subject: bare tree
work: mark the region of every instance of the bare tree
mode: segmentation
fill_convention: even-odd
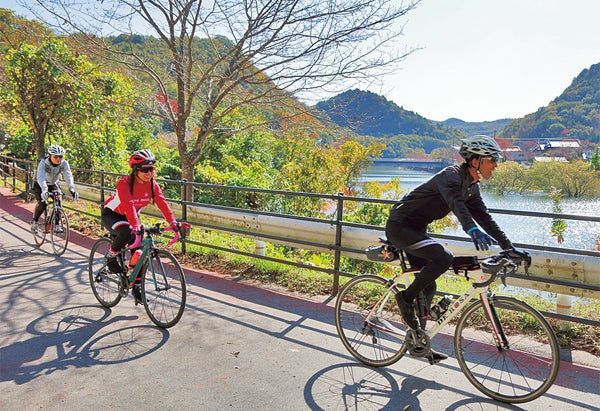
[[[75,2],[71,0],[35,0],[36,6],[32,9],[41,21],[58,31],[82,36],[106,58],[110,58],[152,79],[155,94],[162,97],[149,111],[169,122],[176,134],[183,178],[193,181],[195,165],[199,162],[207,136],[214,131],[222,118],[244,105],[266,105],[279,108],[281,115],[292,118],[307,107],[301,104],[290,104],[289,95],[307,102],[356,86],[356,82],[373,83],[393,69],[415,49],[399,48],[398,40],[403,28],[399,20],[421,1],[378,0],[106,0]],[[140,53],[133,43],[126,49],[105,41],[110,36],[137,33],[154,36],[169,49],[169,62]],[[207,48],[200,58],[197,50],[199,39]],[[224,135],[238,130],[219,130]]]

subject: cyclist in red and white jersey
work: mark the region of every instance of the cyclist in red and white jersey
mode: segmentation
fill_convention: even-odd
[[[135,236],[140,233],[141,227],[139,216],[142,208],[153,202],[159,208],[165,219],[176,232],[180,226],[176,220],[174,214],[166,200],[160,187],[154,179],[156,159],[149,149],[135,151],[131,156],[129,162],[131,173],[121,178],[116,185],[116,192],[105,203],[101,215],[102,223],[114,237],[111,247],[106,255],[108,268],[113,272],[118,273],[123,270],[116,257],[117,253],[135,241]]]

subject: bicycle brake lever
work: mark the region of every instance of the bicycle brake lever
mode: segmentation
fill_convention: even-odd
[[[506,287],[507,286],[506,281],[506,268],[503,269],[503,274],[501,275],[500,276],[501,281],[504,287]]]
[[[168,245],[171,245],[177,242],[179,238],[179,231],[178,231],[174,233],[174,236],[172,240],[168,242]]]

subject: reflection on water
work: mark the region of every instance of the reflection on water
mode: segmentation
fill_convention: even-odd
[[[498,214],[494,214],[494,218],[513,243],[531,244],[579,249],[596,250],[596,240],[600,235],[600,223],[566,220],[567,228],[564,235],[565,241],[561,245],[550,233],[552,219]],[[483,191],[483,198],[488,208],[495,209],[544,212],[551,213],[553,204],[552,200],[544,194],[528,194],[520,195],[512,194],[503,196]],[[361,181],[389,181],[393,177],[400,177],[403,188],[412,189],[432,175],[431,173],[403,169],[390,166],[374,166],[361,175]],[[582,199],[564,198],[560,205],[564,214],[595,216],[600,215],[600,197]],[[467,237],[461,228],[446,231],[447,234]]]
[[[373,166],[363,173],[360,178],[361,182],[377,181],[384,182],[389,182],[392,177],[401,177],[402,187],[408,189],[412,189],[431,176],[432,174],[424,171],[410,170],[392,166]]]

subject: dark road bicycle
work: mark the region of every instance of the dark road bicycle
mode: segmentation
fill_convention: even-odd
[[[40,218],[37,225],[31,229],[36,246],[41,247],[46,239],[49,234],[54,254],[59,256],[63,254],[68,246],[69,238],[69,223],[67,215],[62,206],[62,201],[63,193],[60,191],[51,191],[46,201],[48,205],[44,213]]]
[[[558,340],[550,324],[538,311],[526,303],[511,297],[493,295],[488,286],[500,279],[503,283],[523,263],[526,273],[530,263],[530,256],[512,251],[502,251],[496,255],[481,258],[473,257],[455,257],[454,271],[472,281],[471,287],[462,295],[454,299],[445,296],[429,311],[423,295],[416,299],[416,308],[420,315],[427,314],[431,328],[427,330],[423,321],[418,329],[407,328],[402,321],[395,297],[406,282],[408,274],[417,272],[408,266],[406,254],[381,238],[382,245],[369,250],[372,258],[374,249],[383,256],[380,263],[401,259],[402,273],[390,279],[375,275],[360,275],[349,280],[339,293],[335,307],[335,321],[338,334],[344,346],[357,359],[367,365],[377,367],[394,364],[407,353],[415,357],[427,358],[433,364],[430,340],[451,321],[455,319],[454,352],[462,372],[477,389],[495,400],[510,403],[521,403],[533,400],[544,394],[552,385],[558,374],[560,359]]]
[[[123,269],[118,273],[113,273],[108,269],[106,254],[112,243],[112,239],[108,237],[100,238],[92,247],[89,258],[89,278],[91,287],[95,297],[104,307],[112,307],[118,304],[122,298],[127,296],[131,290],[137,303],[143,304],[147,314],[154,324],[162,328],[168,328],[174,326],[182,317],[186,302],[186,282],[182,268],[173,254],[168,251],[157,248],[152,236],[161,234],[165,231],[171,231],[171,227],[162,228],[157,223],[154,227],[142,227],[143,234],[137,237],[135,243],[119,252],[116,257]],[[126,256],[130,251],[141,246],[141,253],[137,262],[133,268],[129,269]],[[169,244],[177,242],[180,236],[177,231]],[[181,230],[191,227],[188,223],[181,223]],[[136,284],[135,278],[141,278],[140,282]]]

